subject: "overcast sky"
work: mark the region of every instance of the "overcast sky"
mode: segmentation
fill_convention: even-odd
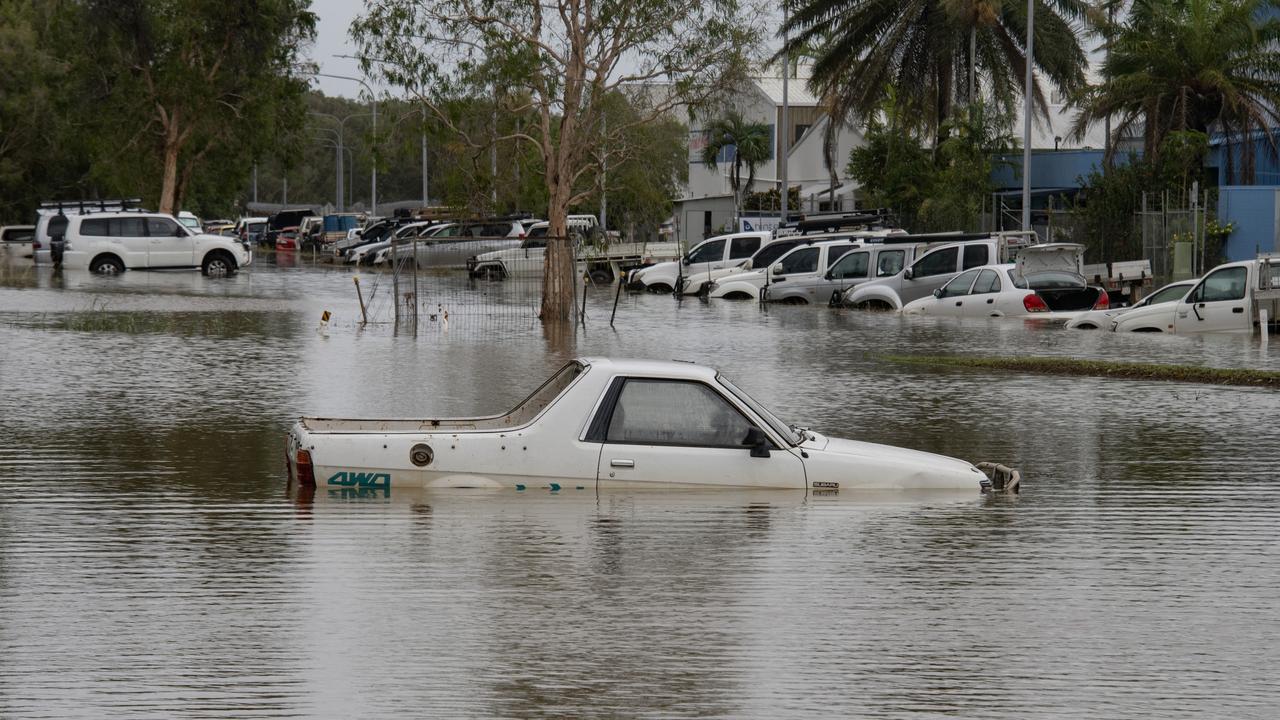
[[[320,66],[320,72],[358,77],[362,76],[356,60],[333,56],[356,54],[356,48],[349,36],[350,23],[360,14],[364,6],[363,0],[312,0],[311,10],[318,15],[317,37],[311,52],[311,59]],[[318,77],[312,85],[328,95],[338,95],[354,98],[358,96],[361,90],[359,83],[346,80]]]

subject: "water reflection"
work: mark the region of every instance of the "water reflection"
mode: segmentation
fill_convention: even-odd
[[[116,278],[12,269],[0,275],[0,597],[0,618],[0,717],[455,716],[1026,717],[1266,717],[1277,700],[1277,533],[1275,393],[1267,390],[926,369],[887,364],[881,354],[956,353],[1064,355],[1280,369],[1270,350],[1251,338],[1179,338],[1060,332],[1013,322],[930,319],[623,295],[614,331],[606,325],[613,292],[589,289],[587,328],[551,335],[525,315],[486,316],[462,307],[448,329],[423,322],[416,337],[373,323],[361,330],[349,270],[309,266],[280,269],[265,261],[232,278],[206,279],[195,273],[127,273]],[[1028,483],[1018,498],[746,492],[442,491],[308,494],[284,485],[282,432],[297,414],[403,416],[478,414],[506,409],[576,354],[679,358],[714,364],[785,418],[834,434],[1021,466]],[[485,289],[524,308],[518,288]],[[335,313],[327,335],[316,330],[324,309]]]

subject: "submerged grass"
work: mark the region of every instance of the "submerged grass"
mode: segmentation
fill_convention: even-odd
[[[1239,386],[1270,387],[1280,388],[1280,372],[1248,369],[1230,369],[1180,365],[1172,365],[1077,359],[1069,358],[953,356],[880,356],[879,359],[906,364],[979,369],[989,369],[1066,376],[1086,376],[1125,379],[1170,381]]]

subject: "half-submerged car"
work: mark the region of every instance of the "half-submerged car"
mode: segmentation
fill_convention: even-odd
[[[567,364],[511,411],[494,417],[367,420],[306,417],[299,420],[289,432],[286,451],[289,474],[301,484],[332,488],[418,488],[603,489],[616,486],[699,486],[810,489],[815,491],[862,490],[985,490],[994,478],[997,489],[1017,485],[1016,471],[984,464],[993,477],[968,462],[935,454],[858,441],[833,438],[783,422],[715,370],[684,362],[580,358]]]

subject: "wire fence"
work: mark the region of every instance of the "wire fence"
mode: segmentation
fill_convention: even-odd
[[[543,295],[543,277],[548,238],[473,238],[411,241],[395,245],[356,281],[356,293],[363,324],[389,324],[418,332],[500,329],[504,327],[525,327],[538,321]],[[589,298],[604,315],[604,304],[613,300],[612,290],[631,268],[678,257],[680,246],[674,243],[583,242],[568,238],[574,255],[573,291],[574,319],[581,322]]]

